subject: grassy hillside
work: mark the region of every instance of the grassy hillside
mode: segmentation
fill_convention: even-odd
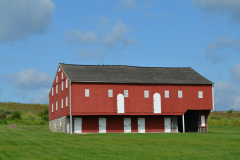
[[[240,112],[234,112],[228,111],[230,112],[211,112],[208,119],[208,125],[211,126],[240,126]]]
[[[20,103],[8,102],[6,103],[0,103],[0,124],[21,124],[34,125],[32,124],[39,125],[39,124],[41,125],[45,124],[46,126],[48,123],[48,119],[47,117],[43,118],[43,115],[42,115],[45,110],[48,110],[48,105],[46,104],[26,104]],[[12,118],[13,113],[17,111],[19,111],[21,115],[21,118]]]
[[[69,135],[65,133],[54,133],[49,130],[47,126],[18,125],[19,129],[8,129],[6,125],[0,125],[0,159],[46,159],[96,159],[153,159],[212,159],[240,159],[240,126],[227,126],[209,127],[209,133],[176,133],[172,134],[160,133],[149,133],[141,134],[137,133],[127,134],[122,133],[108,134],[77,134]]]

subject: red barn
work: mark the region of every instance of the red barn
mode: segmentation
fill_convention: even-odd
[[[54,132],[81,133],[106,133],[117,132],[128,133],[137,132],[141,133],[150,132],[207,132],[207,120],[210,110],[214,108],[214,100],[213,83],[201,75],[191,68],[140,67],[131,66],[109,65],[76,65],[60,63],[49,95],[49,124],[50,130]]]

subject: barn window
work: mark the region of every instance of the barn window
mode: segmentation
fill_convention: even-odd
[[[198,98],[203,98],[203,91],[198,91]]]
[[[150,91],[146,90],[144,92],[144,98],[149,98],[149,92]]]
[[[58,83],[58,76],[56,76],[56,83]]]
[[[182,98],[183,97],[182,92],[180,89],[178,92],[178,98]]]
[[[66,108],[68,105],[68,97],[66,97]]]
[[[124,97],[128,97],[128,90],[124,90]]]
[[[58,92],[58,85],[56,85],[56,95]]]
[[[58,101],[56,101],[56,112],[58,109]]]
[[[66,88],[68,88],[68,80],[66,78]]]
[[[61,71],[60,66],[58,71],[60,72]]]
[[[60,120],[60,127],[61,125],[61,118]]]
[[[52,113],[53,111],[53,102],[52,104]]]
[[[63,78],[63,71],[62,73],[62,80]]]
[[[63,108],[63,98],[61,101],[61,108]]]
[[[165,98],[169,98],[169,90],[165,90]]]
[[[89,89],[85,89],[85,97],[89,97]]]
[[[110,89],[108,91],[108,97],[113,97],[113,91],[114,90]]]
[[[63,86],[64,81],[62,81],[62,92],[64,87]]]
[[[53,95],[54,90],[53,92],[53,86],[52,89],[52,97]]]

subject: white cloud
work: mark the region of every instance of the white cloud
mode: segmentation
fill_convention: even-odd
[[[109,47],[113,47],[113,45],[117,45],[119,44],[125,46],[136,43],[136,40],[134,39],[126,39],[125,36],[129,31],[129,27],[126,25],[120,20],[118,20],[114,25],[111,31],[105,34],[101,41],[104,45]]]
[[[233,86],[227,82],[226,81],[216,82],[214,89],[215,88],[214,92],[215,94],[215,110],[230,110],[228,109],[240,110],[240,91],[238,90]]]
[[[132,9],[138,7],[136,6],[137,4],[135,0],[120,0],[119,5],[118,4],[119,8],[126,9]]]
[[[109,52],[114,53],[118,52],[123,49],[129,46],[137,44],[137,41],[133,38],[127,38],[127,34],[131,32],[128,25],[124,24],[121,19],[115,22],[116,23],[111,22],[108,18],[102,17],[99,18],[100,23],[99,24],[100,26],[98,31],[87,31],[83,32],[80,30],[73,29],[69,31],[65,32],[64,42],[68,44],[74,44],[80,46],[81,48],[77,50],[77,54],[81,57],[76,59],[80,60],[79,59],[83,60],[96,59],[101,62],[105,59]]]
[[[73,29],[72,30],[65,32],[65,41],[67,41],[69,43],[85,45],[94,44],[92,43],[97,43],[98,39],[98,35],[93,31],[87,31],[83,33],[79,30]]]
[[[54,3],[49,0],[1,0],[0,3],[0,42],[4,43],[8,42],[12,42],[24,39],[30,35],[34,34],[41,33],[46,29],[51,21],[53,12],[55,8]]]
[[[30,99],[30,103],[44,104],[48,104],[49,102],[48,93],[49,95],[49,89],[45,89],[37,96],[39,97]]]
[[[232,22],[233,21],[239,21],[240,23],[240,1],[238,0],[190,0],[192,3],[199,7],[203,10],[207,12],[209,14],[228,14],[230,17]]]
[[[214,62],[219,62],[223,59],[227,58],[227,54],[225,53],[218,53],[216,52],[222,51],[229,50],[229,49],[237,51],[240,50],[240,41],[234,38],[227,38],[224,36],[220,35],[218,36],[217,37],[217,41],[212,43],[212,42],[207,44],[206,49],[206,56],[208,60],[212,60]]]
[[[100,62],[104,62],[103,61],[107,55],[108,53],[101,49],[97,49],[89,50],[83,48],[79,48],[81,49],[78,49],[77,54],[81,57],[78,59],[85,60],[96,59]]]
[[[10,83],[14,84],[17,88],[22,89],[27,89],[31,90],[43,88],[48,88],[50,87],[52,82],[52,78],[47,74],[43,72],[36,73],[36,69],[26,69],[18,73],[12,73],[7,75],[8,81]]]
[[[230,73],[231,74],[230,77],[231,80],[238,83],[239,85],[240,83],[240,63],[237,64],[237,65],[231,68]]]

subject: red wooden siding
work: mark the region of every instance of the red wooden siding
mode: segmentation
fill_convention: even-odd
[[[86,83],[72,83],[72,114],[75,115],[156,115],[156,113],[153,113],[153,94],[158,92],[161,96],[161,109],[162,113],[158,115],[182,115],[188,110],[208,110],[213,109],[212,96],[212,85],[157,85],[135,84],[120,84]],[[117,113],[117,95],[121,93],[124,95],[124,90],[128,90],[128,98],[124,98],[125,109],[125,113]],[[113,97],[108,97],[108,89],[113,89]],[[149,90],[149,98],[144,98],[144,90]],[[169,89],[169,98],[165,98],[164,91]],[[183,98],[178,98],[178,90],[182,90]],[[203,98],[198,98],[198,91],[203,91]],[[85,97],[85,89],[89,89],[89,97]]]
[[[49,95],[49,120],[55,119],[66,115],[69,115],[70,101],[70,83],[68,79],[68,88],[66,88],[66,82],[67,78],[65,74],[63,74],[63,80],[62,77],[62,68],[61,71],[57,71],[58,82],[57,84],[56,82],[56,78],[55,76],[54,82],[52,87],[53,89],[53,97],[52,94],[52,88]],[[66,97],[68,97],[68,107],[66,107]],[[58,109],[56,112],[56,101],[58,101]],[[63,110],[61,107],[61,101],[63,98]],[[58,92],[56,95],[56,86],[58,84]],[[62,80],[64,83],[63,88],[63,92],[62,89]],[[52,111],[52,102],[53,104],[53,114]]]
[[[82,133],[99,133],[99,118],[106,118],[106,120],[107,128],[106,126],[107,133],[123,133],[124,131],[124,117],[127,117],[125,116],[81,116],[82,118]],[[139,117],[144,118],[145,118],[145,132],[164,132],[164,116],[128,116],[128,118],[131,118],[131,132],[134,133],[134,132],[137,133],[138,131],[138,121],[137,121]],[[73,119],[73,133],[74,131],[74,117]]]

